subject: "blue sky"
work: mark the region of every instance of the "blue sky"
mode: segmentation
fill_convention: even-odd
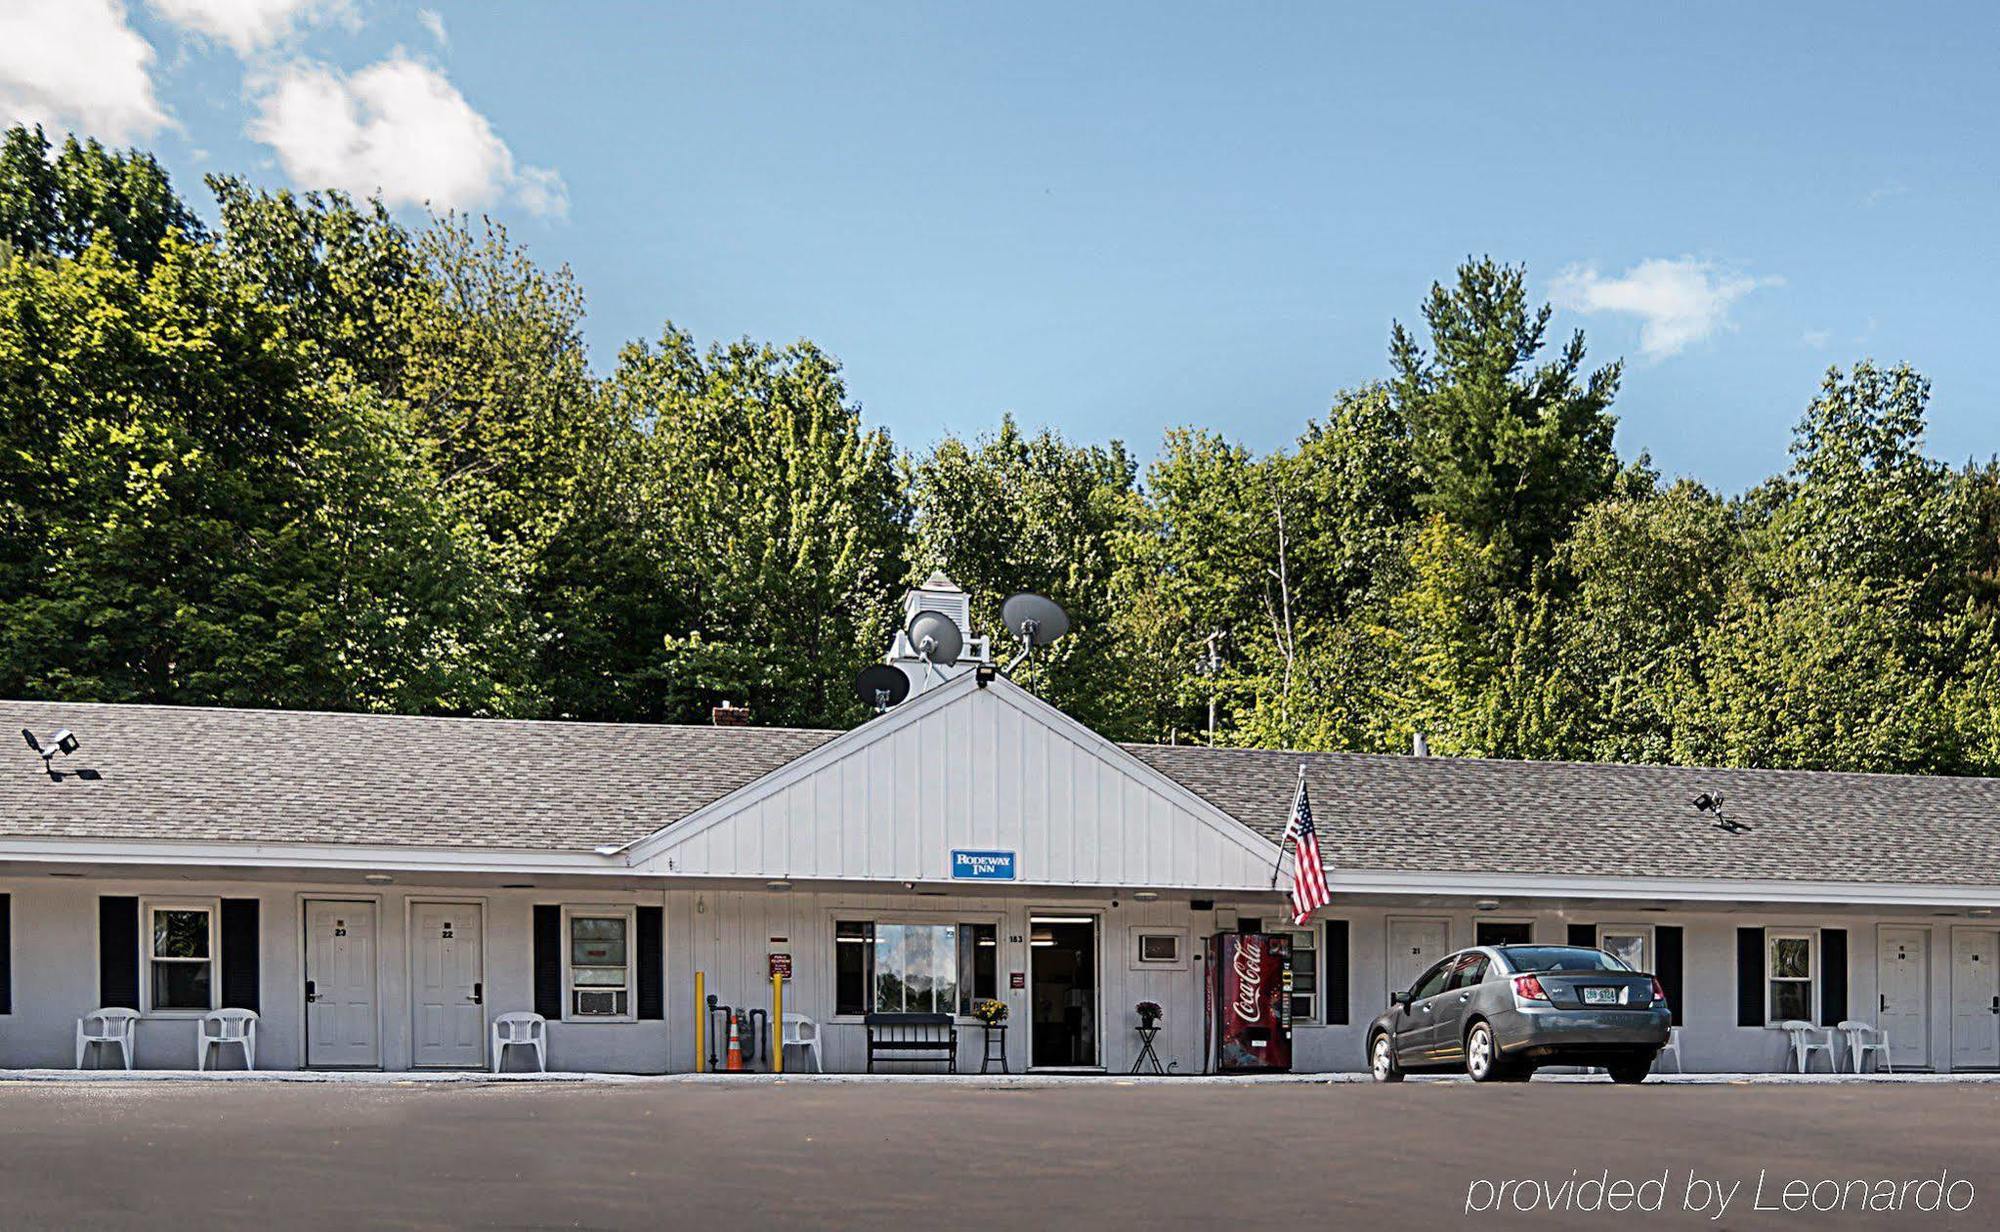
[[[1148,457],[1169,425],[1211,425],[1260,450],[1288,442],[1337,390],[1384,374],[1387,331],[1468,253],[1526,263],[1538,293],[1560,302],[1559,327],[1587,329],[1596,358],[1627,357],[1619,447],[1733,492],[1784,466],[1789,431],[1829,363],[1909,360],[1934,380],[1932,451],[1953,461],[2000,451],[2000,378],[1990,357],[2000,209],[2000,17],[1984,6],[1754,5],[999,6],[386,4],[357,0],[19,0],[0,25],[0,110],[94,127],[159,151],[188,191],[206,170],[239,170],[265,183],[379,184],[397,201],[444,200],[500,215],[540,260],[571,265],[588,294],[594,362],[671,320],[703,337],[813,338],[845,361],[852,393],[905,447],[990,428],[1004,411],[1086,441],[1119,437]],[[62,73],[65,46],[85,48],[75,82]]]

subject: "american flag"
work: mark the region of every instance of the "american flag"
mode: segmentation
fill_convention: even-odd
[[[1309,800],[1303,767],[1301,771],[1293,813],[1286,830],[1294,845],[1295,863],[1290,895],[1295,925],[1305,925],[1314,911],[1330,903],[1330,893],[1323,867]]]

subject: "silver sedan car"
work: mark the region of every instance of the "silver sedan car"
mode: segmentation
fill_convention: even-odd
[[[1603,1066],[1617,1083],[1642,1083],[1671,1030],[1671,1014],[1661,982],[1648,973],[1636,972],[1608,952],[1587,947],[1529,944],[1471,948],[1450,954],[1420,976],[1409,990],[1392,994],[1390,1008],[1372,1023],[1365,1040],[1371,1070],[1376,1081],[1398,1082],[1406,1072],[1462,1068],[1475,1082],[1525,1080],[1538,1066],[1551,1064]]]

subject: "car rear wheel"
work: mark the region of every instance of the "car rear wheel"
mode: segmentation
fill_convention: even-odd
[[[1644,1082],[1650,1073],[1651,1065],[1651,1057],[1619,1062],[1608,1067],[1611,1078],[1616,1084],[1636,1084]]]
[[[1401,1082],[1404,1076],[1397,1064],[1392,1041],[1386,1031],[1376,1035],[1370,1046],[1370,1062],[1371,1072],[1376,1082]]]
[[[1466,1073],[1475,1082],[1486,1082],[1506,1079],[1509,1067],[1501,1060],[1491,1026],[1485,1022],[1477,1022],[1469,1030],[1465,1041]]]

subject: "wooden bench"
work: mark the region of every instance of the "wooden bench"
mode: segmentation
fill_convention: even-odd
[[[956,1019],[948,1013],[869,1013],[864,1018],[867,1035],[867,1072],[874,1073],[878,1054],[892,1059],[911,1054],[933,1054],[928,1059],[943,1059],[948,1063],[947,1073],[956,1073]]]

